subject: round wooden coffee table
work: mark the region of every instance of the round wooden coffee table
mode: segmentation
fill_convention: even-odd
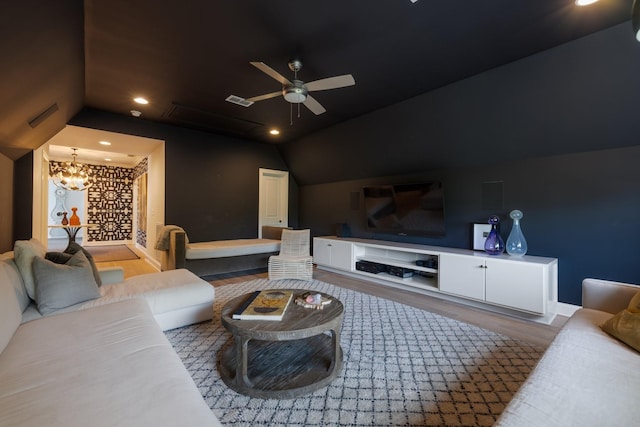
[[[321,310],[305,308],[294,303],[295,297],[309,290],[291,289],[294,295],[281,321],[253,320],[234,320],[231,315],[251,294],[246,294],[233,299],[224,305],[221,316],[222,324],[234,335],[221,350],[218,365],[221,377],[227,386],[239,393],[254,397],[283,399],[292,398],[314,391],[325,386],[337,376],[342,366],[342,350],[340,346],[340,331],[344,310],[343,303],[327,294],[321,294],[333,301]]]

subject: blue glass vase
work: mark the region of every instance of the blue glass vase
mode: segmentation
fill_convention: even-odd
[[[512,229],[508,237],[506,245],[506,250],[509,255],[516,256],[521,256],[525,255],[528,249],[527,243],[520,226],[520,220],[522,219],[523,215],[522,211],[518,210],[514,210],[509,214],[513,221]]]
[[[505,245],[503,240],[500,234],[500,218],[496,215],[492,215],[489,219],[488,223],[492,226],[490,231],[486,239],[484,247],[486,253],[490,255],[499,255],[503,253],[505,249]]]

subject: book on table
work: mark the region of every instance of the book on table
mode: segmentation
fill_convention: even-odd
[[[238,320],[265,320],[278,321],[282,319],[289,304],[293,296],[293,292],[288,290],[264,290],[260,291],[256,291],[250,295],[244,303],[232,314],[232,318]]]

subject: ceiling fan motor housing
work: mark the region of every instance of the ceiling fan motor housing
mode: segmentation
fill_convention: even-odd
[[[298,80],[293,80],[292,84],[284,86],[282,92],[285,100],[291,103],[301,103],[305,102],[308,94],[308,90],[302,81]]]

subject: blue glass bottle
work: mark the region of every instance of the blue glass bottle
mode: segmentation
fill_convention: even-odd
[[[523,215],[522,211],[518,210],[514,210],[509,214],[513,221],[512,229],[508,237],[506,245],[506,250],[509,255],[516,256],[521,256],[525,255],[528,249],[527,243],[520,226],[520,219],[522,219]]]
[[[487,236],[484,247],[486,253],[490,255],[499,255],[503,253],[505,249],[505,245],[503,240],[500,234],[500,218],[496,215],[492,215],[489,219],[488,223],[492,226],[488,236]]]

